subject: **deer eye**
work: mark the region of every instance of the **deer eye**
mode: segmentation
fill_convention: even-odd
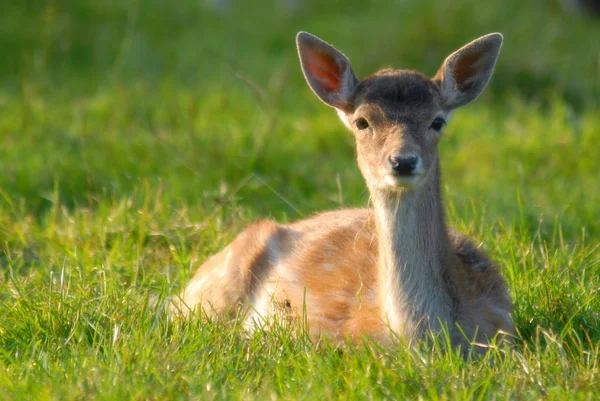
[[[442,118],[438,117],[433,120],[430,127],[436,131],[440,131],[442,128],[446,123],[446,121]]]
[[[355,124],[358,130],[364,130],[368,128],[369,126],[369,125],[368,121],[364,118],[359,118],[355,120]]]

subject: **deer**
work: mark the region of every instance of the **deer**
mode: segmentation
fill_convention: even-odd
[[[202,316],[244,319],[242,325],[248,332],[267,325],[273,318],[304,315],[310,337],[359,343],[364,337],[386,347],[401,339],[413,344],[433,334],[447,333],[453,348],[472,349],[484,354],[494,341],[508,345],[514,329],[508,288],[495,263],[467,237],[447,227],[440,187],[441,174],[438,147],[442,132],[456,109],[475,100],[488,85],[504,38],[498,32],[482,36],[449,55],[433,78],[412,70],[383,69],[364,79],[357,78],[347,57],[328,43],[306,32],[299,32],[296,39],[301,68],[308,85],[321,101],[335,109],[343,123],[354,135],[358,165],[370,193],[370,207],[323,212],[304,220],[283,224],[268,220],[256,222],[240,233],[229,245],[206,261],[179,295],[173,298],[170,308],[174,315],[189,316],[199,312]]]

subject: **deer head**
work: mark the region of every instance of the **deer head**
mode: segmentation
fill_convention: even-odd
[[[371,192],[400,192],[413,190],[422,186],[438,173],[438,145],[443,129],[455,109],[471,102],[481,94],[491,77],[503,39],[501,34],[493,33],[475,40],[448,56],[435,76],[431,79],[416,71],[384,69],[363,80],[357,78],[347,57],[326,42],[306,32],[300,32],[297,36],[297,45],[303,73],[313,92],[326,104],[336,109],[342,121],[355,135],[359,167]]]

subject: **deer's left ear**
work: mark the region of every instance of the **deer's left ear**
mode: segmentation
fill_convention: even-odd
[[[493,72],[497,58],[499,54],[503,39],[502,35],[498,33],[492,33],[475,40],[448,56],[433,80],[438,83],[441,89],[444,109],[450,110],[460,107],[476,99],[483,91],[487,85]]]
[[[341,111],[348,111],[351,107],[349,101],[358,83],[348,58],[332,46],[313,35],[301,31],[297,36],[297,47],[302,69],[307,82],[315,94],[325,103]]]

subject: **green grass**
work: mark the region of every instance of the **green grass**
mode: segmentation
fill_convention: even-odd
[[[15,2],[1,6],[0,29],[0,187],[0,399],[68,400],[179,399],[465,399],[599,399],[600,395],[600,115],[600,26],[597,21],[573,18],[553,2],[534,0],[423,2],[307,2],[294,12],[275,1],[235,2],[228,12],[219,12],[196,0]],[[454,115],[441,144],[445,196],[450,224],[474,237],[500,264],[511,289],[518,334],[513,352],[492,351],[483,361],[467,362],[436,347],[363,348],[340,352],[282,329],[248,336],[219,322],[170,323],[159,306],[176,293],[205,258],[222,247],[250,222],[264,216],[288,222],[322,210],[367,205],[368,194],[355,162],[353,141],[334,115],[312,95],[302,79],[294,47],[294,34],[306,29],[335,44],[350,57],[358,74],[363,76],[384,65],[417,69],[432,75],[446,55],[468,41],[490,31],[503,31],[506,40],[492,83],[481,100]]]

